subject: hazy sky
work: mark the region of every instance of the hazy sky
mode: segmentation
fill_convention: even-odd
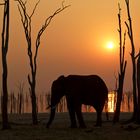
[[[118,19],[117,15],[118,11],[118,2],[120,2],[122,7],[122,14],[123,32],[126,28],[123,22],[127,20],[126,13],[125,0],[65,0],[65,5],[72,5],[70,7],[55,17],[47,29],[42,36],[41,43],[38,54],[37,84],[37,91],[41,93],[42,92],[47,92],[50,88],[52,81],[56,79],[59,75],[80,74],[88,75],[93,74],[97,74],[101,76],[105,81],[110,91],[115,88],[115,75],[117,75],[119,67],[118,65],[119,59],[119,38],[117,30],[118,26]],[[27,46],[24,33],[19,14],[17,4],[14,0],[9,4],[11,4],[10,15],[10,41],[8,55],[8,66],[9,72],[8,79],[9,91],[13,91],[16,90],[19,83],[25,83],[26,87],[28,86],[27,79],[28,72],[30,72],[29,62],[27,54]],[[61,0],[41,0],[32,19],[32,37],[34,43],[38,31],[43,24],[46,18],[54,11],[61,6]],[[139,13],[140,5],[140,0],[130,0],[131,4],[131,11],[133,24],[135,45],[139,51],[140,45],[140,11]],[[128,62],[126,71],[125,86],[125,90],[131,90],[131,61],[129,51],[130,53],[130,43],[127,35],[126,52],[126,58]],[[28,11],[30,14],[37,0],[27,0],[27,7]],[[106,48],[106,44],[110,41],[114,42],[114,49],[110,50]],[[2,31],[2,15],[3,9],[1,5],[0,10],[0,31]],[[2,72],[1,60],[0,62],[0,79],[1,77],[1,70]],[[1,37],[0,40],[1,43]]]

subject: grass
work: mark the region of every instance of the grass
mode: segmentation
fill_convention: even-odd
[[[45,128],[49,115],[50,114],[39,114],[38,119],[39,117],[39,124],[38,126],[34,126],[32,125],[31,114],[27,114],[17,115],[18,114],[9,115],[9,119],[12,127],[12,129],[3,131],[4,130],[0,130],[0,140],[119,140],[139,140],[140,138],[140,129],[138,125],[132,124],[126,125],[122,125],[121,123],[114,125],[113,125],[111,121],[106,121],[105,114],[103,114],[103,123],[102,127],[99,128],[94,126],[96,119],[96,114],[94,113],[84,113],[84,119],[87,126],[87,128],[85,129],[78,129],[80,128],[73,129],[69,128],[69,123],[70,125],[68,113],[57,113],[54,121],[49,130]],[[122,122],[130,118],[132,114],[128,113],[122,113],[121,116],[121,121],[119,122]],[[114,114],[110,114],[110,119],[112,119],[113,115]],[[138,129],[133,129],[133,128],[137,128]],[[0,125],[1,127],[1,122]]]

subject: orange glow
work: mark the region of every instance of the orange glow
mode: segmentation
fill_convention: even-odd
[[[114,43],[111,41],[109,41],[108,43],[107,41],[106,48],[110,50],[114,49]]]
[[[109,89],[114,89],[114,82],[115,84],[114,74],[118,71],[119,67],[119,63],[118,59],[119,55],[119,38],[117,28],[118,30],[118,16],[117,18],[118,10],[118,3],[111,0],[100,2],[102,1],[96,0],[85,1],[77,0],[66,0],[64,5],[72,5],[61,13],[56,16],[41,37],[40,47],[39,49],[37,62],[38,66],[37,77],[37,88],[36,86],[37,93],[50,91],[52,81],[54,81],[58,76],[63,75],[75,74],[82,75],[98,74],[105,80],[107,85]],[[28,83],[27,76],[30,71],[30,67],[29,60],[27,54],[27,43],[25,37],[24,28],[23,30],[20,14],[18,10],[17,2],[12,1],[10,10],[10,30],[8,56],[8,90],[11,91],[17,90],[18,83],[23,82],[25,83],[25,91],[29,92],[28,89]],[[39,30],[45,22],[46,18],[52,14],[56,10],[62,6],[61,1],[49,0],[42,0],[37,7],[35,13],[32,18],[32,46],[34,51],[36,37]],[[140,27],[139,29],[140,18],[139,9],[140,1],[131,2],[131,11],[134,24],[133,29],[135,36],[134,38],[137,51],[137,54],[140,47],[140,37]],[[126,73],[124,89],[128,91],[132,89],[131,75],[132,73],[131,62],[131,58],[129,54],[131,51],[130,42],[127,36],[126,41],[126,48],[125,57],[128,63],[128,68],[126,69]],[[33,10],[35,5],[38,0],[32,1],[27,1],[27,11],[30,16]],[[127,18],[126,11],[126,7],[121,1],[122,14],[122,18],[123,30],[125,30],[125,26],[123,23]],[[1,6],[0,11],[0,34],[2,30],[3,6]],[[2,63],[0,60],[0,79],[2,74]],[[114,46],[110,45],[106,46],[109,41],[113,42]],[[0,80],[0,90],[2,85]],[[0,42],[1,44],[1,37]],[[1,52],[0,57],[1,59]]]

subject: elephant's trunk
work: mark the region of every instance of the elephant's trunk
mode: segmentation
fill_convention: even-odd
[[[51,107],[51,113],[50,118],[48,122],[46,127],[49,128],[49,127],[54,119],[55,115],[55,112],[56,106],[52,106],[54,107]]]

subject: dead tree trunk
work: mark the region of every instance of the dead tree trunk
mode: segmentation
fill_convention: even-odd
[[[14,106],[13,104],[14,102],[13,98],[14,92],[11,92],[10,97],[10,113],[13,114],[13,110]]]
[[[25,101],[25,102],[26,114],[28,112],[29,106],[28,96],[26,92]]]
[[[8,120],[8,96],[7,81],[8,72],[7,61],[7,56],[9,41],[9,0],[5,0],[3,6],[4,4],[4,11],[3,20],[2,35],[2,67],[3,71],[2,76],[2,128],[5,129],[9,129],[10,127]]]
[[[17,107],[17,111],[20,115],[22,112],[23,100],[23,95],[19,93],[18,94],[17,102],[18,102]]]
[[[40,106],[40,112],[44,112],[43,111],[44,104],[42,103],[44,103],[43,100],[43,95],[40,94],[40,98],[39,102]]]
[[[133,36],[132,21],[130,13],[130,5],[129,0],[125,0],[127,9],[128,20],[128,24],[126,21],[125,23],[128,30],[128,34],[131,44],[131,52],[132,68],[132,78],[133,88],[132,86],[133,90],[133,100],[134,106],[133,113],[132,117],[130,121],[135,121],[137,117],[137,102],[136,87],[136,58],[134,41]]]
[[[130,112],[130,104],[131,94],[130,96],[131,92],[128,92],[127,95],[127,100],[128,112]]]
[[[50,23],[51,21],[54,17],[56,15],[68,7],[69,6],[64,6],[62,2],[62,8],[57,9],[53,14],[46,19],[45,23],[39,31],[36,40],[35,53],[33,56],[32,41],[31,37],[31,33],[32,25],[31,27],[32,17],[34,14],[38,4],[39,4],[40,0],[37,2],[35,6],[31,15],[28,15],[26,8],[26,1],[25,3],[21,0],[16,0],[19,4],[20,5],[19,10],[21,16],[21,20],[24,28],[25,33],[28,46],[28,54],[30,65],[30,69],[31,71],[29,75],[28,76],[28,81],[30,86],[29,90],[31,98],[32,108],[32,120],[34,125],[38,124],[37,113],[37,109],[36,92],[36,81],[37,63],[38,49],[40,45],[40,40],[41,36]]]
[[[18,107],[17,105],[18,110],[17,110],[20,115],[22,112],[23,105],[23,101],[24,97],[23,98],[24,87],[24,83],[20,83],[18,87],[18,91],[19,89],[18,94],[18,105],[17,103]]]
[[[121,104],[122,100],[123,89],[124,79],[126,66],[127,62],[124,60],[125,50],[125,41],[126,33],[124,33],[124,41],[122,44],[122,34],[121,19],[121,9],[119,4],[119,11],[118,15],[119,25],[119,29],[118,29],[120,40],[120,70],[119,75],[119,79],[118,83],[119,81],[117,93],[117,98],[116,109],[114,115],[113,122],[115,123],[119,121],[120,111]]]
[[[137,118],[137,123],[140,123],[140,52],[138,57],[137,64],[137,81],[138,95],[138,105]]]
[[[15,114],[16,112],[16,107],[17,101],[15,96],[13,92],[13,110]]]

